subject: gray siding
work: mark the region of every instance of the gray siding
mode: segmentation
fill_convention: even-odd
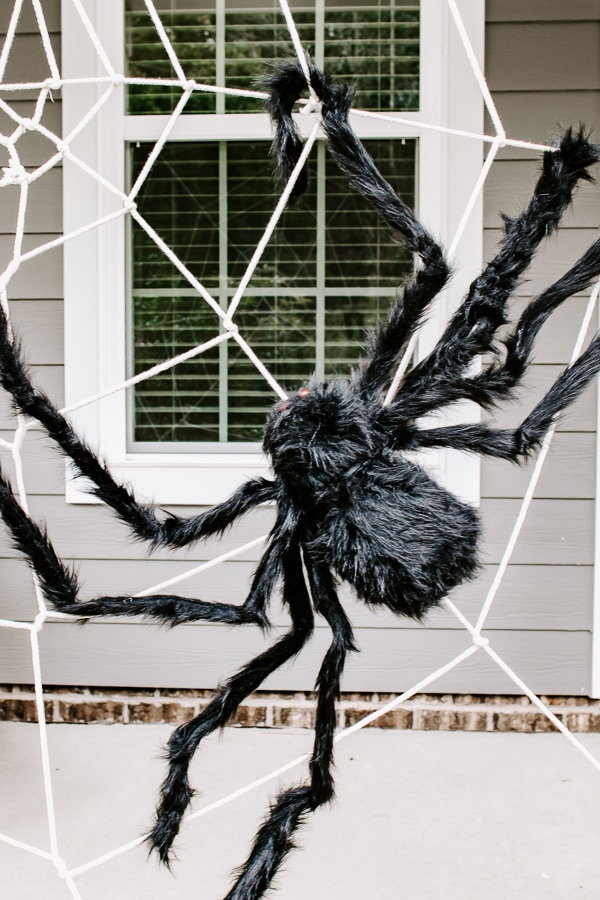
[[[489,619],[488,638],[537,692],[562,694],[587,693],[590,679],[596,397],[590,390],[562,423],[516,552]],[[562,3],[557,0],[489,0],[487,10],[486,58],[490,85],[510,136],[543,141],[570,122],[596,126],[600,118],[599,17],[597,2]],[[211,687],[275,637],[264,638],[252,628],[229,629],[210,625],[189,626],[169,632],[141,623],[101,621],[82,628],[60,622],[46,625],[41,638],[46,683],[114,686]],[[64,463],[39,432],[29,436],[24,453],[33,516],[46,521],[60,555],[77,563],[84,596],[138,591],[244,542],[269,528],[269,510],[249,516],[219,542],[209,541],[189,551],[143,558],[143,549],[127,539],[127,531],[99,506],[67,507],[63,501]],[[343,689],[357,691],[402,691],[469,646],[467,637],[451,614],[438,610],[424,627],[375,614],[347,598],[362,653],[350,661]],[[12,312],[37,380],[57,403],[62,403],[62,264],[59,250],[29,262],[11,284]],[[468,617],[475,619],[518,510],[529,471],[494,462],[483,463],[481,510],[485,526],[484,565],[481,580],[458,591],[456,601]],[[535,364],[521,399],[497,418],[502,425],[517,425],[568,360],[585,301],[577,297],[555,315],[539,341]],[[515,313],[543,285],[561,273],[593,239],[600,220],[597,190],[585,187],[559,238],[543,251],[514,303]],[[528,198],[538,165],[532,153],[503,149],[487,183],[485,197],[485,256],[489,259],[500,236],[498,211],[515,212]],[[186,582],[183,592],[216,600],[241,602],[259,551],[255,550],[222,567],[208,571]],[[30,575],[4,535],[0,534],[1,571],[0,616],[33,617],[35,606]],[[515,687],[481,652],[433,686],[434,691],[511,692]],[[33,193],[28,227],[31,246],[48,239],[61,231],[60,169],[55,171]],[[264,685],[272,689],[311,689],[329,634],[320,626],[314,640],[298,660]],[[22,683],[32,680],[27,635],[0,629],[0,681]],[[17,191],[0,213],[0,262],[9,257]],[[10,77],[19,78],[37,50],[31,35],[24,34]],[[24,138],[24,164],[34,166],[48,155],[48,146],[33,134]],[[13,424],[8,403],[0,397],[0,436],[8,438]],[[60,98],[48,107],[49,126],[58,131]],[[48,3],[54,30],[58,33],[58,2]],[[286,623],[282,613],[275,616],[278,631]]]
[[[525,526],[490,624],[494,627],[518,628],[514,643],[530,648],[533,669],[542,646],[554,646],[555,666],[566,687],[576,645],[586,654],[579,662],[582,683],[579,690],[589,690],[591,659],[586,635],[591,627],[596,439],[596,390],[590,390],[561,422]],[[509,136],[543,141],[569,124],[597,127],[600,110],[600,18],[597,3],[523,2],[492,0],[487,4],[486,65],[488,80]],[[600,219],[597,188],[585,185],[578,193],[573,210],[566,216],[561,234],[544,247],[520,289],[514,308],[516,315],[527,300],[564,271],[596,237]],[[587,299],[575,297],[548,322],[538,342],[534,365],[518,402],[505,409],[497,420],[503,426],[517,425],[569,360]],[[485,254],[488,259],[500,235],[497,212],[516,213],[526,199],[536,172],[537,161],[526,151],[507,147],[501,153],[486,186],[484,215]],[[485,460],[482,467],[482,509],[487,530],[487,560],[491,563],[501,554],[533,465],[515,468]],[[512,584],[519,595],[506,602]]]

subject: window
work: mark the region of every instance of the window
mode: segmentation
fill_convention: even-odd
[[[357,359],[366,332],[386,311],[400,277],[410,271],[413,259],[396,246],[372,209],[347,191],[344,178],[328,158],[322,143],[315,152],[310,191],[280,222],[244,295],[235,321],[254,350],[285,389],[293,389],[315,370],[322,376],[346,370]],[[231,300],[277,201],[267,130],[262,141],[204,141],[168,142],[137,197],[139,211],[225,309]],[[167,443],[177,450],[256,451],[268,409],[273,403],[273,391],[238,346],[229,342],[132,389],[129,411],[129,447],[136,451],[160,449]],[[303,41],[319,64],[331,65],[339,78],[356,80],[361,104],[373,110],[419,109],[419,11],[416,5],[363,1],[343,4],[325,1],[294,6],[294,15]],[[293,55],[293,47],[277,2],[262,0],[197,0],[178,10],[170,2],[157,4],[161,19],[187,75],[207,84],[251,90],[273,62]],[[137,373],[210,338],[215,332],[215,314],[142,229],[133,223],[130,238],[130,371]],[[144,4],[126,0],[126,74],[142,78],[173,78],[175,73]],[[415,202],[415,141],[369,141],[372,155],[410,204]],[[125,104],[131,117],[173,112],[181,89],[144,84],[128,87]],[[254,98],[195,92],[185,106],[184,115],[258,113],[262,107]],[[130,183],[134,183],[153,145],[137,141],[129,145]]]
[[[481,132],[482,102],[440,4],[427,16],[432,0],[423,0],[420,20],[416,3],[318,0],[291,7],[301,36],[317,64],[358,83],[357,106],[381,112],[387,119],[355,117],[353,124],[383,172],[410,203],[414,199],[425,222],[444,239],[460,216],[481,163],[480,144],[463,140],[460,147],[443,134],[418,128],[420,121],[447,124],[456,112],[456,127]],[[346,370],[359,355],[364,333],[386,310],[412,260],[393,242],[372,211],[348,189],[320,141],[312,154],[311,191],[296,207],[286,211],[235,316],[243,334],[285,388],[297,386],[314,370],[325,375]],[[111,221],[65,246],[65,273],[67,404],[95,393],[215,335],[216,315],[142,229],[117,214],[121,200],[65,159],[65,232],[103,217]],[[77,423],[104,451],[114,471],[160,502],[209,503],[222,498],[248,475],[266,470],[258,441],[273,392],[238,347],[230,341],[134,387],[77,411]],[[139,211],[223,307],[227,306],[278,197],[268,154],[271,126],[256,100],[195,91],[136,198]],[[174,0],[156,6],[187,76],[203,83],[250,89],[271,61],[294,55],[278,4],[264,0]],[[179,89],[146,84],[114,89],[74,145],[74,152],[121,190],[133,183],[181,94]],[[87,0],[88,13],[116,70],[134,77],[173,78],[173,68],[141,1],[105,4]],[[63,5],[64,75],[106,72],[85,46],[86,37],[70,4]],[[452,461],[452,454],[433,454],[432,465],[451,486],[472,499],[478,491],[473,462]],[[106,90],[106,85],[64,89],[66,134]],[[480,263],[480,235],[476,215],[461,245],[461,262],[475,271]],[[447,296],[423,335],[420,352],[433,342],[453,297]],[[470,5],[471,26],[480,37],[483,16]],[[71,484],[67,496],[76,502],[89,498]],[[452,111],[456,95],[464,106]]]

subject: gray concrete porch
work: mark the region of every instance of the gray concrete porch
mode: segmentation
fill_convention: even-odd
[[[593,900],[600,897],[600,773],[559,734],[440,733],[367,729],[337,745],[337,802],[309,819],[298,838],[301,849],[290,855],[277,881],[281,900],[392,900],[572,900]],[[162,748],[171,728],[151,725],[55,725],[48,727],[60,851],[69,869],[79,866],[143,834],[151,818],[156,789],[163,776]],[[138,847],[75,878],[81,900],[219,900],[226,894],[232,869],[243,861],[255,829],[278,785],[277,781],[253,791],[225,807],[186,824],[178,842],[178,860],[169,874]],[[192,778],[198,790],[195,809],[209,803],[310,749],[311,731],[228,728],[222,737],[210,737],[193,765]],[[37,726],[0,722],[0,832],[48,850]],[[6,900],[68,900],[72,895],[49,862],[0,842],[0,896]],[[583,734],[580,740],[600,758],[600,734]],[[279,783],[296,783],[305,772],[301,767],[280,778]]]

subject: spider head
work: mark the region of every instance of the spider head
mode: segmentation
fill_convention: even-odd
[[[372,455],[374,442],[372,430],[369,426],[368,409],[345,381],[317,382],[312,380],[295,394],[275,405],[264,430],[263,449],[270,455],[275,473],[294,481],[305,481],[307,476],[315,476],[319,473],[329,479],[339,475],[357,462]]]

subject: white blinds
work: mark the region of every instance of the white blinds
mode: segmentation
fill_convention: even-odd
[[[339,78],[346,78],[358,83],[361,106],[374,110],[416,110],[419,105],[419,4],[414,2],[366,0],[355,4],[319,0],[291,4],[300,36],[315,62]],[[189,0],[181,3],[174,0],[163,0],[155,4],[187,77],[204,83],[237,88],[254,88],[256,80],[263,77],[269,64],[293,55],[293,49],[278,4],[272,0]],[[156,39],[156,32],[141,1],[128,0],[126,18],[128,76],[170,78],[174,75],[166,51]],[[170,113],[181,90],[146,86],[131,86],[129,93],[129,113],[134,114]],[[201,113],[256,111],[255,101],[237,97],[218,97],[197,92],[187,105],[186,114]]]
[[[411,257],[395,244],[372,210],[346,187],[346,181],[319,145],[307,196],[285,213],[235,316],[246,339],[284,387],[294,389],[316,369],[325,375],[345,371],[359,357],[366,331],[387,309],[396,286],[412,266]],[[226,308],[277,200],[268,142],[235,142],[175,142],[167,144],[138,197],[139,208],[146,219]],[[231,342],[136,387],[133,437],[136,442],[257,442],[274,396],[252,364]],[[131,243],[131,273],[133,369],[136,373],[215,334],[216,316],[142,230],[134,227]],[[415,192],[415,142],[368,141],[366,145],[385,175],[410,204]],[[133,178],[148,155],[148,145],[131,146]]]

